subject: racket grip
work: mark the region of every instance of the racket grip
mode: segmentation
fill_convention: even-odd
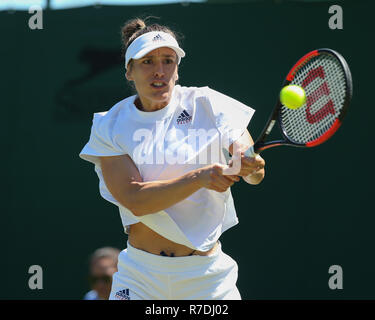
[[[244,155],[248,157],[255,158],[260,157],[258,153],[255,153],[254,148],[254,146],[249,147],[245,152]],[[250,179],[253,174],[249,174],[248,176],[244,177],[243,176],[243,180],[250,184],[251,184],[251,183]]]
[[[254,148],[252,145],[251,147],[250,147],[245,151],[244,155],[248,157],[252,157],[255,158],[260,154],[255,153]]]

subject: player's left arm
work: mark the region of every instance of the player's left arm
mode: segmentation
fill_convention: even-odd
[[[241,137],[229,147],[229,152],[233,155],[235,144],[237,148],[241,151],[241,167],[240,172],[238,175],[243,177],[243,178],[247,183],[255,185],[260,183],[263,179],[265,175],[265,162],[263,158],[259,155],[255,158],[251,158],[244,155],[244,153],[248,148],[254,144],[254,142],[248,130],[245,130]]]

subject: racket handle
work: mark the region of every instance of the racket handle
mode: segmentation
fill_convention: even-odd
[[[244,155],[248,157],[255,158],[260,157],[260,155],[254,151],[254,146],[249,147],[245,152]],[[247,175],[249,176],[243,177],[243,178],[247,183],[251,184],[250,177],[251,179],[252,174]]]
[[[254,146],[252,146],[250,147],[245,151],[244,155],[248,157],[256,158],[256,157],[260,155],[257,153],[255,153],[254,148]]]

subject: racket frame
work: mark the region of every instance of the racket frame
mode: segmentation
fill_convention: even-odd
[[[279,97],[278,98],[274,109],[263,130],[251,149],[247,153],[247,155],[254,154],[258,154],[264,150],[272,147],[279,146],[310,147],[314,147],[328,140],[339,128],[347,112],[352,96],[353,87],[351,73],[348,65],[344,58],[337,52],[331,49],[325,48],[321,48],[310,52],[305,55],[292,67],[283,83],[282,87],[289,85],[293,80],[296,72],[308,61],[312,58],[322,53],[333,55],[340,63],[344,71],[346,84],[346,94],[342,110],[334,123],[328,131],[320,137],[308,143],[300,143],[295,141],[287,136],[286,131],[281,120],[281,112],[282,104]],[[272,130],[276,122],[278,125],[283,139],[265,142],[265,140]]]

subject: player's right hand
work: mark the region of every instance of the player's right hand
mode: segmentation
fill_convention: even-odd
[[[224,165],[217,163],[215,164],[209,165],[198,170],[198,180],[201,186],[202,187],[219,192],[224,192],[236,182],[237,182],[241,179],[235,175],[224,175],[223,172]]]

